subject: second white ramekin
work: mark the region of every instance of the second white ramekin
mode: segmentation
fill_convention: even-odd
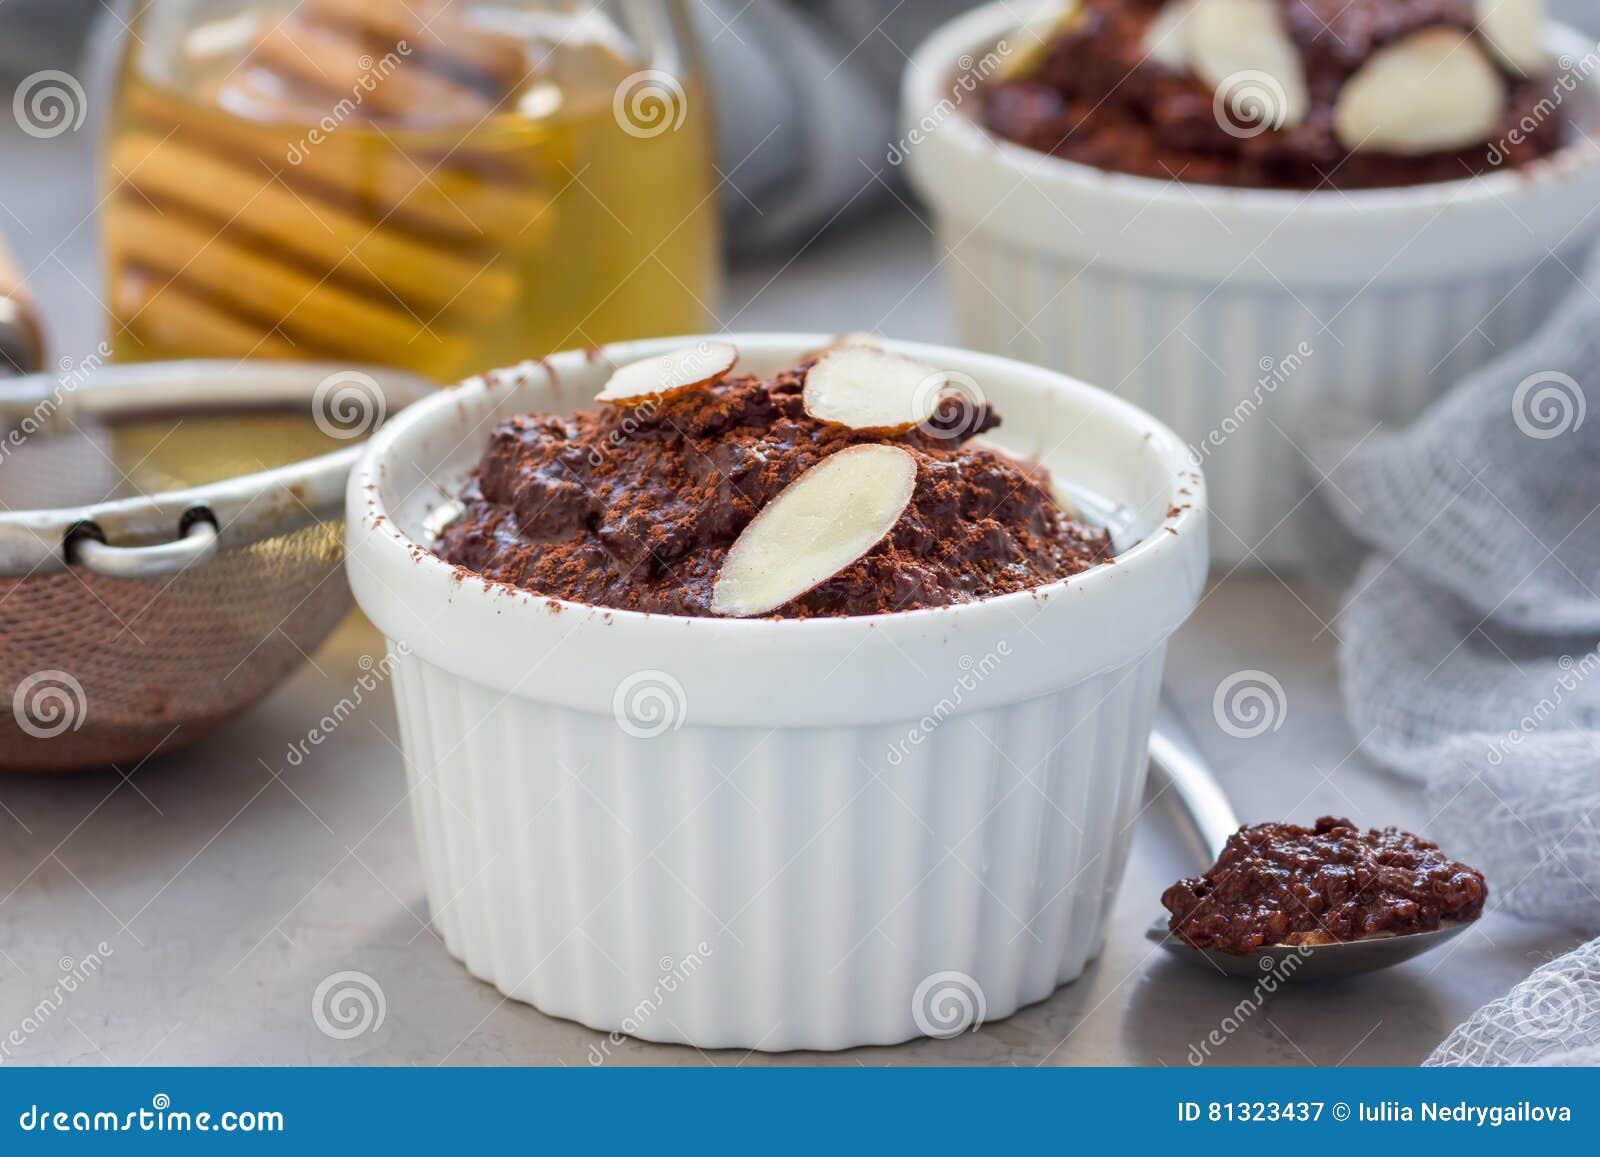
[[[617,612],[530,595],[463,574],[426,551],[427,525],[470,472],[495,421],[510,414],[585,407],[614,365],[700,341],[687,337],[564,354],[440,393],[398,414],[373,439],[349,486],[348,570],[358,603],[390,641],[406,765],[432,918],[450,951],[508,995],[603,1030],[706,1047],[834,1049],[950,1032],[1011,1013],[1077,976],[1099,948],[1139,804],[1166,640],[1196,605],[1206,574],[1205,486],[1174,434],[1127,403],[1054,373],[981,354],[891,342],[890,346],[974,379],[1007,420],[993,440],[1111,504],[1134,542],[1113,562],[1053,586],[954,608],[845,619],[734,621]],[[742,369],[772,372],[828,340],[815,335],[719,335],[740,347]]]
[[[1305,561],[1316,474],[1307,459],[1313,440],[1331,423],[1353,438],[1407,422],[1454,381],[1529,335],[1575,282],[1586,250],[1600,228],[1600,150],[1585,140],[1540,165],[1469,180],[1391,190],[1307,193],[1210,187],[1110,173],[999,141],[979,125],[969,80],[990,71],[985,54],[1016,50],[1017,29],[1041,4],[1005,0],[975,10],[943,27],[915,53],[903,84],[904,154],[915,186],[932,207],[963,344],[1049,366],[1108,388],[1170,423],[1203,462],[1211,490],[1215,560],[1292,566]],[[1554,116],[1600,106],[1596,46],[1570,30],[1556,29],[1551,48],[1585,78]]]

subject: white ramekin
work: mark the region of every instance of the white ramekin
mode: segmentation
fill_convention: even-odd
[[[977,9],[938,30],[913,56],[903,87],[904,154],[915,187],[932,208],[963,344],[1056,368],[1114,391],[1171,424],[1205,463],[1213,511],[1212,548],[1216,561],[1294,565],[1305,560],[1315,473],[1301,452],[1330,422],[1357,438],[1377,424],[1406,423],[1454,381],[1528,335],[1577,279],[1583,251],[1600,228],[1600,150],[1585,140],[1537,166],[1464,181],[1392,190],[1306,193],[1197,186],[1110,173],[1000,141],[977,121],[973,79],[992,72],[993,53],[1040,5],[1005,0]],[[1595,107],[1597,47],[1569,29],[1555,29],[1551,45],[1564,60],[1592,62],[1564,110]]]
[[[1181,440],[1128,403],[1055,373],[981,354],[903,343],[889,345],[976,380],[1006,419],[994,442],[1042,460],[1066,480],[1114,504],[1134,529],[1119,559],[1064,583],[967,606],[848,619],[727,621],[613,611],[538,597],[461,573],[423,549],[428,521],[468,475],[497,419],[516,413],[584,407],[615,365],[700,341],[684,337],[566,354],[468,383],[406,408],[377,434],[349,483],[349,575],[358,603],[389,640],[412,805],[433,921],[452,954],[507,995],[599,1029],[704,1047],[835,1049],[946,1031],[965,1017],[1001,1018],[1077,976],[1098,949],[1141,793],[1166,640],[1195,607],[1206,573],[1205,491]],[[829,340],[816,335],[734,335],[744,369],[772,372]]]

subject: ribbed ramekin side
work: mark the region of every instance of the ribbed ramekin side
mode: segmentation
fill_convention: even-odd
[[[961,1016],[1001,1018],[1077,976],[1098,948],[1143,781],[1145,748],[1163,662],[1159,649],[1127,665],[1046,697],[1008,706],[877,727],[760,730],[685,726],[652,735],[629,734],[612,718],[501,695],[413,657],[401,659],[396,682],[429,907],[448,948],[474,973],[517,999],[600,1029],[708,1047],[835,1049],[960,1029]]]
[[[1282,281],[1187,282],[1018,246],[992,233],[951,222],[941,232],[956,258],[947,263],[960,339],[975,348],[1060,370],[1118,394],[1169,424],[1201,457],[1213,512],[1212,555],[1218,564],[1257,560],[1274,567],[1304,564],[1310,502],[1303,502],[1317,480],[1305,456],[1330,424],[1356,439],[1375,427],[1402,427],[1457,381],[1537,329],[1572,285],[1581,254],[1533,255],[1526,264],[1429,283],[1388,284],[1381,274],[1364,287],[1330,288],[1295,281],[1295,270],[1281,270]]]
[[[425,665],[412,658],[395,657],[393,678],[399,730],[405,765],[409,805],[433,925],[452,952],[459,956],[460,935],[453,907],[442,903],[449,895],[452,874],[443,860],[444,837],[441,832],[440,803],[437,792],[435,732],[428,714],[429,689],[423,685],[428,675]]]

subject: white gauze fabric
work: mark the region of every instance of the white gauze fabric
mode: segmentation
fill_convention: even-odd
[[[1461,383],[1405,433],[1371,439],[1333,471],[1327,492],[1338,517],[1372,549],[1340,611],[1341,675],[1348,716],[1368,755],[1425,785],[1430,834],[1452,855],[1482,867],[1491,883],[1491,903],[1528,918],[1559,921],[1589,934],[1600,933],[1600,298],[1594,272],[1536,337]],[[1429,1060],[1436,1064],[1593,1063],[1600,1039],[1600,940],[1542,968],[1458,1029]],[[1560,1039],[1547,1036],[1548,1009],[1563,1009]]]

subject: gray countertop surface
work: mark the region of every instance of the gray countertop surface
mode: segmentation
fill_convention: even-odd
[[[0,1064],[590,1064],[602,1035],[503,998],[451,959],[428,924],[390,696],[369,696],[303,764],[289,765],[288,745],[350,692],[381,639],[354,617],[286,685],[227,729],[180,754],[120,773],[0,780]],[[1573,933],[1492,914],[1440,952],[1385,973],[1328,986],[1286,986],[1240,1017],[1249,988],[1171,959],[1143,939],[1165,884],[1196,867],[1173,816],[1158,802],[1141,819],[1105,951],[1082,978],[1041,1004],[957,1038],[829,1055],[718,1053],[629,1041],[609,1050],[608,1064],[754,1064],[812,1062],[876,1064],[1414,1064],[1476,1007],[1577,942]],[[1336,599],[1314,585],[1241,572],[1216,583],[1170,648],[1168,688],[1246,820],[1344,814],[1364,824],[1427,827],[1418,792],[1365,761],[1339,707]],[[932,237],[909,211],[733,275],[722,314],[730,329],[855,330],[937,341],[951,338]],[[50,319],[58,356],[82,355],[100,338],[88,135],[42,143],[0,133],[0,219]],[[345,1041],[324,1035],[312,1020],[312,995],[323,978],[347,969],[367,973],[382,987],[387,1011],[380,1028]],[[1211,716],[1218,683],[1239,670],[1270,671],[1286,691],[1281,727],[1248,741],[1223,734]]]

